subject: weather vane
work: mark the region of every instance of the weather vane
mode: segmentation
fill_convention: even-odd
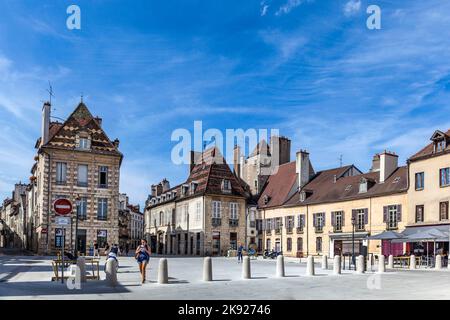
[[[46,90],[49,94],[49,102],[51,106],[52,103],[52,97],[54,97],[54,94],[51,83],[49,82],[51,81],[48,81],[49,87],[50,88]]]

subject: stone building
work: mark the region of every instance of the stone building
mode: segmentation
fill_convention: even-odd
[[[28,227],[27,220],[27,184],[18,183],[16,184],[11,198],[5,199],[0,209],[0,248],[28,249],[28,244],[27,231]]]
[[[55,224],[55,213],[52,208],[53,202],[59,198],[68,198],[74,205],[71,224],[66,230],[65,250],[73,250],[76,240],[78,244],[78,249],[83,255],[96,239],[101,247],[107,242],[110,244],[119,242],[118,210],[119,184],[120,168],[123,156],[118,150],[119,144],[118,140],[111,141],[102,128],[102,119],[98,117],[93,117],[85,104],[81,102],[67,119],[63,123],[50,121],[50,104],[45,102],[42,112],[42,133],[36,144],[37,154],[32,171],[32,180],[35,185],[35,205],[33,209],[33,235],[37,252],[43,254],[52,254],[62,245],[62,229]],[[76,239],[75,230],[75,220],[78,214],[78,234]]]
[[[225,255],[229,249],[236,249],[240,243],[244,244],[245,240],[246,198],[247,196],[239,180],[232,172],[217,148],[211,148],[196,156],[192,151],[189,176],[186,181],[172,188],[166,179],[159,184],[152,186],[152,193],[147,202],[145,213],[145,232],[152,244],[153,249],[162,254],[185,255]]]
[[[119,245],[124,249],[128,246],[129,249],[135,249],[140,244],[140,240],[144,238],[144,214],[140,210],[140,205],[131,205],[129,202],[129,197],[125,194],[120,194],[119,199]]]
[[[390,152],[384,152],[374,156],[372,170],[364,174],[353,165],[314,172],[307,152],[299,151],[295,161],[281,166],[276,175],[271,176],[259,200],[259,206],[264,222],[264,236],[263,245],[268,249],[282,250],[286,256],[327,255],[332,257],[336,254],[350,255],[353,251],[352,235],[354,230],[355,242],[355,254],[364,253],[364,249],[374,253],[390,254],[390,250],[402,250],[403,248],[383,246],[379,241],[367,241],[367,236],[390,230],[402,231],[405,227],[407,217],[404,212],[407,207],[407,166],[398,167],[398,156]]]

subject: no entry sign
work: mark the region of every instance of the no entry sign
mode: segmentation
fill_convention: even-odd
[[[71,213],[73,208],[71,201],[70,200],[61,198],[54,201],[53,206],[55,212],[59,215],[67,215]]]

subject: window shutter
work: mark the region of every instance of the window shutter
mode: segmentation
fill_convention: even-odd
[[[386,223],[387,221],[388,212],[388,208],[389,207],[385,206],[383,208],[383,222]]]
[[[367,224],[368,224],[369,217],[368,216],[368,209],[366,209],[368,208],[364,209],[364,223]]]
[[[356,223],[357,210],[356,209],[352,209],[352,220],[356,222],[354,223]]]
[[[321,226],[325,226],[326,224],[326,213],[324,212],[322,213],[323,221],[323,225]]]
[[[316,214],[313,214],[313,227],[316,227],[317,226],[316,219]]]
[[[301,215],[301,221],[302,227],[305,227],[305,215]]]
[[[397,205],[397,221],[400,222],[401,222],[402,216],[402,205]]]
[[[345,224],[345,211],[342,211],[342,216],[341,214],[342,218],[342,226],[346,225]]]
[[[331,224],[334,228],[335,224],[335,212],[331,212]]]

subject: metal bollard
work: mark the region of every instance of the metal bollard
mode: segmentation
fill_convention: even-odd
[[[251,271],[250,260],[248,256],[244,256],[243,259],[242,276],[243,279],[251,279]]]
[[[283,255],[279,255],[277,258],[276,272],[276,276],[279,277],[285,277],[285,270],[284,261],[284,257]]]
[[[335,255],[337,256],[334,256],[333,270],[333,274],[336,275],[342,274],[341,273],[341,257],[339,255]]]
[[[363,274],[364,272],[364,256],[360,255],[357,257],[356,266],[356,273],[359,274]]]
[[[442,268],[442,256],[440,255],[436,255],[435,268],[437,270],[443,269]]]
[[[410,269],[413,270],[416,268],[416,262],[415,255],[411,255],[410,258]]]
[[[308,256],[307,260],[307,264],[306,275],[309,276],[313,276],[315,275],[314,262],[314,257],[312,256]]]
[[[159,262],[158,282],[160,284],[167,284],[168,282],[168,263],[166,258],[161,258]]]
[[[394,267],[394,262],[393,255],[389,255],[388,258],[388,267],[389,269],[393,269]]]
[[[87,281],[86,273],[86,269],[85,258],[81,256],[77,258],[77,265],[80,271],[80,281],[83,283]]]
[[[327,270],[328,268],[328,259],[327,255],[323,255],[322,258],[322,268],[323,270]]]
[[[211,257],[206,257],[204,258],[203,273],[203,281],[211,281],[213,280],[212,269],[212,261]]]
[[[380,255],[379,257],[378,272],[380,273],[384,273],[386,270],[385,263],[385,259],[384,255]]]

